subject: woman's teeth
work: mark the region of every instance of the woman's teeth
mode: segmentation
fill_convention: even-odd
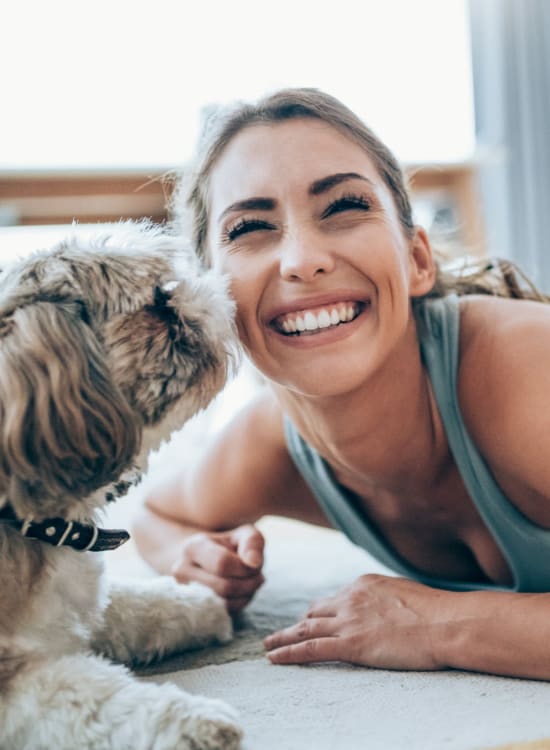
[[[277,321],[277,326],[280,331],[288,335],[313,332],[351,321],[358,315],[361,310],[359,303],[342,303],[323,308],[317,311],[302,311],[298,313],[287,314]]]

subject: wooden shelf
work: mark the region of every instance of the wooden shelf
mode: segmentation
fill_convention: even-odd
[[[159,170],[95,171],[94,172],[62,171],[50,173],[22,172],[0,173],[0,222],[21,225],[69,224],[75,220],[80,223],[110,222],[122,219],[146,217],[160,223],[167,219],[166,204],[174,184],[174,174]],[[483,233],[479,199],[476,183],[476,169],[473,163],[455,164],[416,164],[405,166],[413,200],[439,198],[454,207],[461,242],[472,253],[481,254],[483,250]]]

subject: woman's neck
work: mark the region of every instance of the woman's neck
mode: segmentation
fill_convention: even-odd
[[[273,388],[284,410],[293,421],[303,438],[318,451],[338,473],[357,478],[367,486],[397,491],[432,484],[448,460],[448,446],[426,370],[422,366],[415,330],[378,370],[353,391],[336,395],[317,397],[304,395],[279,386]]]

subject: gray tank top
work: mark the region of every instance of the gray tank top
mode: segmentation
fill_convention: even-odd
[[[290,420],[285,419],[285,430],[288,449],[297,468],[311,489],[333,526],[342,530],[352,542],[361,547],[398,574],[417,580],[431,586],[453,590],[470,590],[475,589],[532,592],[550,592],[550,530],[542,529],[531,522],[512,505],[500,489],[469,436],[460,412],[456,386],[458,359],[460,312],[458,299],[454,294],[443,298],[425,302],[419,316],[419,337],[422,358],[430,378],[451,451],[466,488],[486,525],[506,558],[514,579],[513,585],[509,587],[494,584],[447,580],[427,575],[407,563],[384,541],[355,508],[349,494],[335,479],[329,466],[319,454],[303,440]]]

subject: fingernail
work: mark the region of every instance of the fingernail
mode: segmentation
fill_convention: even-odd
[[[243,559],[246,564],[251,567],[259,567],[262,563],[262,559],[260,554],[256,551],[250,551],[245,554]]]

